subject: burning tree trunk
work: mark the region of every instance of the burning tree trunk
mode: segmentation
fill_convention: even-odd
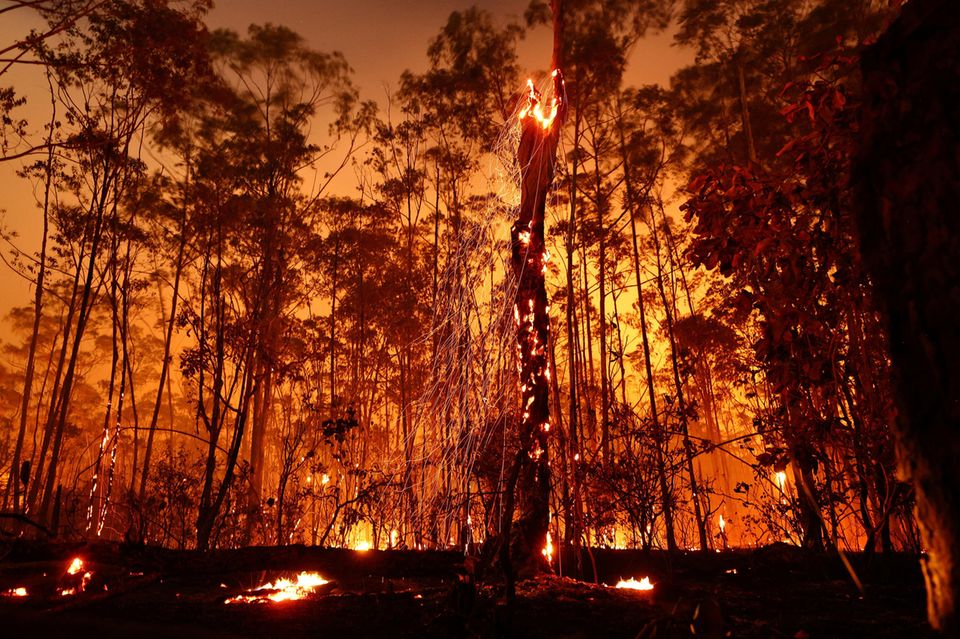
[[[511,264],[517,283],[514,311],[516,325],[521,397],[520,445],[508,483],[503,536],[502,556],[510,594],[514,572],[510,560],[511,546],[517,574],[528,574],[541,569],[544,559],[540,551],[545,547],[549,520],[550,475],[548,453],[550,383],[549,332],[548,304],[545,285],[546,255],[544,223],[547,192],[553,178],[561,125],[565,111],[564,86],[561,72],[554,71],[554,95],[549,113],[543,113],[540,95],[530,81],[528,103],[520,115],[522,131],[517,156],[521,177],[521,200],[517,218],[511,229]],[[515,495],[519,493],[520,507],[516,536],[510,536]]]
[[[960,636],[960,466],[960,344],[956,325],[960,310],[960,217],[956,214],[960,192],[960,167],[956,155],[960,144],[960,85],[955,81],[960,73],[960,9],[951,0],[919,0],[907,4],[901,17],[863,58],[865,100],[862,133],[863,146],[855,177],[860,193],[858,218],[864,260],[874,280],[877,300],[885,316],[895,377],[901,464],[913,480],[922,539],[927,554],[922,563],[928,592],[928,615],[932,624],[948,636]]]

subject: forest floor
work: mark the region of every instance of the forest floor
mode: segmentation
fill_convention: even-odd
[[[924,619],[924,589],[916,556],[849,557],[865,587],[862,596],[836,556],[812,555],[783,545],[703,555],[691,552],[672,559],[659,552],[596,550],[584,562],[590,582],[550,575],[518,584],[516,602],[509,608],[502,601],[502,586],[496,582],[474,585],[462,555],[454,552],[356,551],[299,547],[255,548],[204,553],[104,544],[17,544],[0,544],[0,636],[30,638],[54,636],[167,638],[340,637],[428,638],[432,637],[617,638],[726,637],[815,639],[822,637],[934,637]],[[303,600],[225,605],[225,600],[278,577],[294,575],[302,571],[316,571],[331,582]],[[649,576],[656,588],[646,592],[609,588],[621,578]],[[84,592],[67,597],[59,591],[76,585],[88,571]],[[74,556],[85,560],[82,573],[66,574]],[[13,596],[16,588],[25,588],[27,596]]]

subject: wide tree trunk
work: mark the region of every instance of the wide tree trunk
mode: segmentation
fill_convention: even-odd
[[[954,0],[913,0],[889,30],[862,58],[865,97],[861,149],[854,176],[859,198],[858,219],[863,257],[874,281],[877,302],[884,315],[894,369],[901,467],[911,478],[916,491],[917,513],[925,552],[923,567],[928,593],[928,614],[931,624],[948,636],[960,636],[960,464],[960,332],[956,329],[960,311],[960,163],[960,118],[960,8]]]

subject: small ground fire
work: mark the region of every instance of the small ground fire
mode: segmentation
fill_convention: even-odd
[[[294,578],[281,578],[264,584],[243,594],[228,598],[224,602],[225,604],[276,603],[301,600],[313,594],[317,588],[330,582],[316,573],[306,572],[301,572]]]
[[[638,581],[632,577],[626,580],[619,580],[614,588],[641,591],[650,591],[654,589],[654,584],[650,582],[650,578],[645,576]]]

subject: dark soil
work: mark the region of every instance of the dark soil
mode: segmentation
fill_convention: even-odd
[[[455,552],[374,551],[364,552],[298,547],[246,549],[205,553],[112,545],[53,545],[20,544],[0,549],[0,593],[16,587],[27,587],[28,597],[0,596],[0,636],[14,638],[69,637],[172,637],[176,639],[232,637],[336,637],[341,639],[426,637],[622,638],[719,637],[775,638],[866,637],[934,637],[924,619],[924,590],[916,556],[848,557],[865,588],[862,595],[836,556],[812,555],[787,546],[709,554],[689,553],[671,558],[656,552],[595,550],[581,562],[587,581],[552,575],[519,583],[516,602],[508,607],[502,600],[502,588],[494,577],[487,583],[474,583],[472,561]],[[333,582],[308,599],[280,603],[224,605],[224,599],[276,578],[305,570],[316,571]],[[62,597],[57,590],[72,585],[66,571],[72,557],[80,556],[93,576],[83,594]],[[603,585],[630,577],[649,576],[656,586],[651,592],[620,590]],[[562,565],[564,574],[577,563],[567,554]]]

